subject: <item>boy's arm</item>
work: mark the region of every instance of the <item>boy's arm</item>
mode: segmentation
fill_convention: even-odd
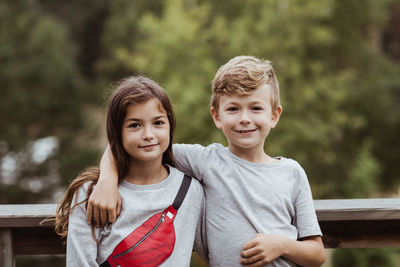
[[[90,196],[88,202],[86,216],[88,224],[94,223],[97,227],[105,225],[107,222],[114,223],[120,212],[122,203],[118,188],[118,176],[114,159],[109,146],[107,146],[100,163],[100,174],[99,179]]]
[[[94,223],[96,227],[103,226],[108,222],[113,223],[121,212],[121,200],[118,188],[118,176],[114,159],[114,158],[108,145],[100,161],[100,174],[99,179],[88,201],[87,214],[87,220],[88,224]],[[207,155],[204,147],[197,145],[182,145],[173,145],[174,156],[176,157],[177,164],[177,168],[183,172],[188,174],[202,182],[201,168],[199,163],[205,161],[203,158]]]
[[[273,261],[279,257],[285,257],[297,264],[303,266],[319,266],[323,264],[325,260],[325,253],[323,244],[320,236],[313,236],[304,238],[301,240],[293,240],[283,236],[267,234],[257,234],[256,237],[245,244],[241,253],[242,258],[240,262],[246,266],[262,266]]]
[[[210,156],[210,152],[207,147],[204,147],[198,144],[173,144],[173,153],[176,160],[176,168],[181,171],[193,177],[199,181],[204,182],[203,178],[205,165],[206,166]]]
[[[208,253],[208,248],[206,232],[205,225],[205,203],[204,194],[203,196],[203,200],[201,210],[201,214],[200,214],[197,227],[195,237],[193,250],[206,262],[208,263],[209,262]]]

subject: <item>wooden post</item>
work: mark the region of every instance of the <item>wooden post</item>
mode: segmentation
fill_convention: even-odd
[[[14,255],[13,251],[12,232],[10,229],[0,229],[0,266],[9,267],[15,267]]]

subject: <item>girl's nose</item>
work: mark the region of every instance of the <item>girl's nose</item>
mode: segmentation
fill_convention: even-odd
[[[151,127],[145,127],[144,130],[143,137],[142,135],[143,140],[150,141],[154,139],[154,135],[151,129],[149,128]]]

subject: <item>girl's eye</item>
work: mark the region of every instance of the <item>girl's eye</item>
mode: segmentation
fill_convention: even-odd
[[[259,106],[255,106],[251,108],[254,110],[259,111],[263,109],[263,108]]]
[[[127,126],[130,128],[136,128],[140,127],[140,124],[138,123],[132,123]]]
[[[158,120],[153,123],[158,126],[166,124],[165,123],[165,122],[161,120]]]

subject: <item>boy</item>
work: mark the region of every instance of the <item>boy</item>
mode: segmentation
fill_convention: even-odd
[[[270,131],[278,123],[282,110],[279,100],[279,85],[270,63],[253,57],[241,56],[232,59],[218,70],[212,84],[213,90],[210,109],[215,125],[222,130],[228,141],[228,148],[216,143],[206,147],[198,145],[177,145],[173,147],[178,169],[191,175],[203,183],[206,199],[206,229],[210,266],[235,266],[239,265],[254,266],[293,266],[297,264],[305,266],[319,266],[324,262],[325,256],[320,230],[313,205],[311,192],[306,175],[300,166],[296,161],[282,157],[273,158],[264,153],[264,142]],[[102,197],[105,195],[116,198],[116,172],[110,153],[104,153],[101,165],[102,176],[99,183],[89,201],[88,220],[91,220],[93,206],[95,206],[93,216],[98,221],[107,219],[107,206],[111,208],[112,213],[108,212],[110,222],[115,220],[115,201]],[[105,178],[111,176],[115,179]]]

